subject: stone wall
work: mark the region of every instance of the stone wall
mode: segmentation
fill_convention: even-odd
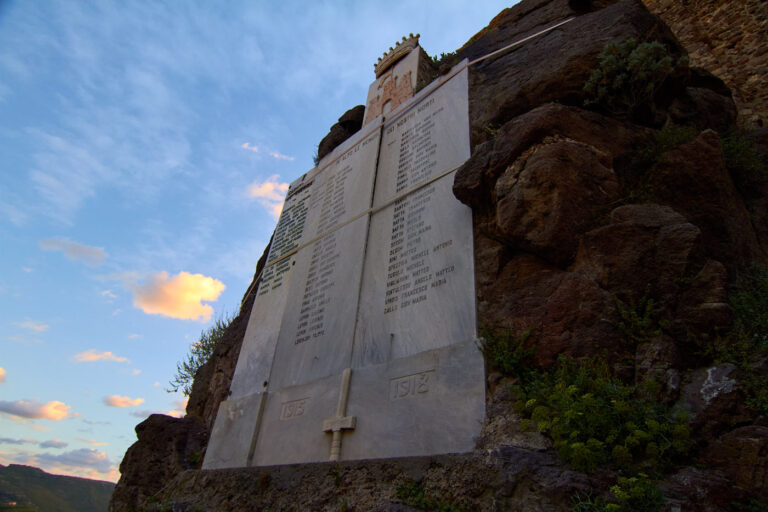
[[[703,67],[724,80],[732,90],[734,99],[739,108],[740,122],[745,128],[754,129],[768,124],[768,35],[768,2],[761,0],[643,0],[649,10],[660,16],[670,27],[689,52],[692,66]]]

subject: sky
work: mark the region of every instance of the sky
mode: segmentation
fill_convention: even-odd
[[[235,314],[278,218],[287,184],[311,168],[317,145],[340,115],[353,106],[364,103],[377,58],[404,35],[420,32],[422,47],[432,55],[457,49],[511,2],[446,0],[429,4],[422,1],[169,1],[0,0],[0,464],[28,464],[52,473],[116,481],[124,452],[136,439],[133,427],[154,412],[183,416],[186,397],[167,391],[178,361],[183,360],[190,347],[217,318]]]

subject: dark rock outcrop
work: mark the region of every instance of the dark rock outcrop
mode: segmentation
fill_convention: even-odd
[[[321,141],[318,146],[317,153],[317,159],[318,161],[327,155],[334,149],[362,128],[365,109],[365,105],[358,105],[344,113],[338,120],[338,122],[331,127],[329,132]]]
[[[121,477],[115,488],[110,504],[110,512],[128,512],[145,507],[149,497],[157,493],[169,480],[182,471],[199,467],[207,440],[208,432],[200,419],[190,416],[180,419],[158,414],[154,414],[135,427],[138,440],[127,451],[120,466]]]

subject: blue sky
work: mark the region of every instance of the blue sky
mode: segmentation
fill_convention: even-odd
[[[183,414],[185,397],[165,391],[177,365],[202,331],[219,316],[235,312],[273,229],[287,183],[310,169],[317,144],[345,109],[364,102],[376,59],[405,34],[422,33],[421,44],[430,55],[457,49],[510,2],[440,1],[336,2],[48,1],[0,0],[0,464],[25,463],[56,473],[116,481],[123,452],[135,441],[134,426],[152,412]]]

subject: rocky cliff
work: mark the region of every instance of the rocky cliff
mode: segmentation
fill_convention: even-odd
[[[643,0],[650,10],[661,17],[672,29],[690,54],[692,64],[706,69],[724,80],[732,91],[743,125],[754,128],[765,126],[768,122],[768,45],[765,40],[768,29],[768,2],[757,0],[734,0],[726,1],[704,0]]]
[[[768,179],[765,130],[736,134],[737,108],[727,84],[695,63],[667,25],[637,0],[525,0],[500,14],[456,53],[456,59],[481,57],[572,15],[575,20],[530,42],[470,67],[471,157],[455,176],[454,195],[473,209],[479,329],[487,336],[488,389],[487,420],[475,454],[236,470],[196,471],[219,402],[226,396],[255,291],[249,290],[225,340],[196,377],[185,420],[152,417],[137,427],[139,441],[127,451],[110,510],[117,511],[165,506],[178,510],[257,510],[460,510],[602,510],[607,502],[626,510],[736,510],[765,505],[768,469],[768,402],[763,383],[768,370],[768,271]],[[323,143],[324,153],[350,135],[354,108]],[[616,428],[600,423],[603,417],[618,418]]]

